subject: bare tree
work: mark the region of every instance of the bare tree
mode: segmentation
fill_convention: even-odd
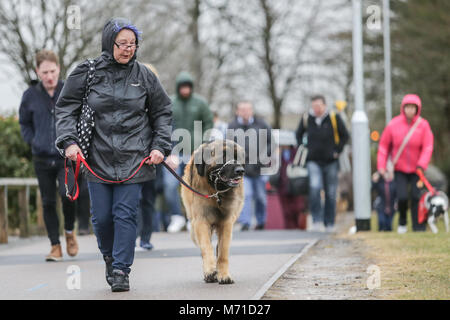
[[[316,77],[321,77],[325,83],[336,79],[314,74],[316,69],[327,74],[327,58],[331,59],[317,43],[323,43],[340,18],[331,21],[327,13],[333,13],[338,3],[349,0],[324,1],[320,0],[300,2],[293,0],[260,0],[245,2],[234,0],[130,0],[125,3],[117,0],[104,1],[88,0],[31,0],[27,1],[14,0],[0,2],[0,46],[9,63],[16,67],[27,84],[36,78],[34,71],[34,56],[37,50],[44,48],[55,50],[60,57],[63,79],[71,67],[85,58],[100,54],[101,32],[104,22],[114,16],[128,17],[144,32],[138,53],[138,59],[155,65],[159,72],[161,80],[170,91],[174,88],[174,79],[180,70],[190,71],[196,80],[196,91],[206,97],[214,109],[227,110],[242,98],[255,98],[258,106],[263,105],[274,111],[274,127],[281,127],[281,114],[289,107],[298,105],[298,101]],[[69,26],[79,10],[80,28]]]
[[[196,80],[196,91],[204,95],[211,104],[213,109],[220,110],[223,115],[229,113],[229,107],[244,97],[256,96],[274,110],[275,127],[279,127],[283,110],[307,88],[304,84],[309,83],[314,75],[311,69],[327,68],[325,61],[327,55],[314,48],[314,43],[326,41],[331,29],[335,27],[336,21],[329,22],[329,17],[345,0],[336,0],[324,3],[323,1],[310,1],[304,6],[293,0],[276,1],[268,0],[261,0],[249,2],[214,0],[174,0],[166,2],[159,0],[152,0],[138,10],[148,13],[144,16],[136,14],[143,21],[152,21],[145,25],[144,34],[150,34],[150,37],[144,35],[145,48],[140,51],[141,57],[155,64],[163,71],[161,77],[172,89],[173,80],[178,72],[184,69],[191,72]],[[323,82],[334,81],[321,75]]]
[[[279,128],[281,123],[281,113],[286,100],[295,84],[301,77],[302,69],[308,58],[307,50],[311,40],[316,34],[319,26],[317,20],[322,8],[322,0],[314,1],[308,9],[291,0],[279,2],[267,0],[258,0],[248,12],[246,16],[242,14],[228,17],[235,33],[239,32],[244,35],[240,48],[241,56],[250,55],[249,60],[253,66],[247,69],[247,76],[256,79],[255,83],[262,89],[263,94],[268,98],[273,109],[274,119],[273,127]],[[236,4],[237,11],[242,12],[243,8]],[[255,78],[254,73],[262,75]]]
[[[0,2],[0,48],[6,57],[8,62],[13,64],[19,71],[24,81],[29,84],[36,78],[34,60],[35,53],[44,48],[54,50],[59,56],[61,67],[61,77],[65,77],[67,72],[74,64],[87,57],[99,52],[102,26],[104,22],[116,12],[122,11],[120,1],[113,0],[106,2],[102,2],[102,6],[93,6],[91,1],[81,0],[74,3],[69,0],[33,0],[27,1],[13,0]]]
[[[133,10],[134,15],[144,31],[144,40],[140,50],[140,58],[153,64],[162,71],[160,75],[163,82],[169,83],[173,83],[176,76],[181,70],[189,71],[193,76],[196,82],[195,86],[197,92],[208,93],[208,87],[204,88],[203,85],[204,66],[207,64],[205,54],[204,45],[199,37],[202,30],[201,21],[204,11],[208,9],[204,4],[204,0],[190,0],[186,1],[178,0],[167,1],[157,0],[152,1],[142,1],[141,5]],[[146,12],[145,16],[142,12]]]
[[[141,16],[141,20],[149,20],[155,23],[145,25],[143,33],[153,35],[145,38],[144,45],[140,53],[141,57],[155,64],[162,71],[161,76],[164,82],[172,81],[181,70],[189,71],[195,79],[195,91],[205,96],[208,101],[212,102],[217,100],[216,92],[220,81],[228,76],[222,72],[227,68],[228,57],[233,53],[228,44],[230,29],[222,17],[221,12],[227,6],[213,0],[174,0],[166,2],[158,0],[154,0],[138,9],[149,13],[145,17]]]

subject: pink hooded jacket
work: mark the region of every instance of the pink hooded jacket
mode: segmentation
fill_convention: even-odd
[[[409,130],[417,120],[421,114],[422,106],[421,100],[417,95],[409,94],[404,97],[401,106],[401,114],[391,120],[383,132],[379,145],[377,157],[377,170],[386,169],[388,157],[390,154],[392,159],[394,159],[401,145]],[[414,173],[418,166],[426,170],[430,162],[433,150],[434,137],[429,124],[426,120],[422,118],[421,123],[418,125],[395,165],[394,170],[406,173]],[[404,106],[408,104],[413,104],[418,106],[418,111],[416,115],[409,124],[404,111]]]

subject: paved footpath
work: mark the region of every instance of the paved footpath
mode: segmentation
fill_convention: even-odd
[[[259,299],[282,274],[292,264],[318,240],[329,236],[325,233],[279,230],[281,231],[260,231],[234,232],[231,248],[230,265],[230,272],[235,281],[233,285],[206,284],[202,279],[202,263],[200,251],[192,242],[187,231],[175,234],[161,233],[154,233],[151,240],[156,249],[149,251],[137,251],[130,276],[131,292],[121,293],[112,293],[104,278],[104,263],[98,250],[95,236],[79,237],[80,252],[76,258],[70,258],[66,253],[63,262],[53,263],[45,262],[44,258],[50,249],[48,238],[40,237],[20,241],[6,245],[0,245],[0,299],[143,299],[198,300]],[[63,248],[65,252],[65,243],[61,236]]]

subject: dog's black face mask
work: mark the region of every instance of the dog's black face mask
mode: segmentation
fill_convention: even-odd
[[[208,165],[203,159],[200,164],[196,164],[197,171],[200,176],[207,176],[209,184],[219,190],[224,190],[222,189],[237,187],[241,182],[245,172],[244,167],[241,163],[243,156],[239,157],[236,147],[232,146],[233,154],[233,159],[228,159],[225,151],[223,157],[221,164],[217,164],[213,166]],[[224,142],[224,150],[230,147]],[[214,157],[213,150],[206,150],[206,152],[210,152]]]
[[[212,184],[219,186],[221,189],[226,188],[230,188],[237,187],[242,180],[245,172],[244,167],[240,164],[233,161],[222,166],[217,166],[213,168],[209,171],[208,177],[208,181]]]

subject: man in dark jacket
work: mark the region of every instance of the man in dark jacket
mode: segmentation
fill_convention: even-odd
[[[75,256],[79,250],[74,233],[75,211],[75,203],[70,202],[65,196],[64,183],[64,162],[54,145],[56,137],[55,122],[55,105],[64,83],[59,80],[60,67],[56,54],[47,50],[42,50],[36,54],[36,71],[41,81],[31,86],[24,92],[19,111],[19,119],[22,135],[25,141],[31,146],[35,171],[38,179],[42,199],[44,219],[49,238],[52,246],[50,254],[46,257],[46,261],[61,261],[62,253],[59,237],[59,222],[56,210],[56,179],[59,183],[59,190],[62,200],[65,233],[67,244],[67,251],[70,256]],[[81,200],[80,206],[84,204],[83,209],[89,215],[89,200],[87,192],[83,192],[83,196],[88,197]]]
[[[264,120],[258,117],[254,116],[253,106],[251,102],[243,101],[237,105],[236,118],[233,122],[229,124],[227,132],[227,139],[233,140],[240,144],[245,149],[245,174],[244,185],[245,195],[244,206],[238,221],[242,226],[241,231],[249,230],[253,211],[252,207],[253,199],[255,202],[255,214],[257,222],[256,230],[263,230],[266,222],[266,207],[267,201],[265,185],[268,180],[267,176],[261,175],[261,168],[269,163],[262,163],[262,158],[266,156],[267,160],[271,155],[271,128]],[[266,141],[260,141],[260,138],[265,136],[261,130],[266,130]],[[239,136],[243,133],[243,137]]]
[[[298,144],[303,144],[307,140],[306,144],[308,148],[307,165],[309,177],[309,202],[310,210],[313,220],[313,229],[317,231],[321,230],[323,222],[327,231],[334,232],[336,208],[336,194],[338,182],[338,158],[348,140],[349,136],[346,128],[342,120],[338,114],[330,113],[328,111],[325,99],[322,95],[318,95],[311,98],[311,107],[308,117],[302,117],[296,133]],[[324,208],[322,208],[320,192],[323,188],[325,192],[325,203]]]
[[[203,139],[203,134],[213,127],[213,117],[206,100],[201,96],[194,92],[194,78],[187,72],[181,71],[176,79],[176,91],[175,95],[171,97],[173,105],[173,112],[174,128],[187,130],[190,134],[190,150],[185,150],[187,154],[181,155],[177,155],[173,154],[168,157],[168,163],[173,165],[179,175],[182,175],[186,164],[189,160],[192,153],[197,146],[195,146],[195,134],[201,134]],[[168,203],[171,216],[171,222],[166,230],[171,233],[179,232],[185,226],[186,222],[181,210],[181,202],[178,189],[179,185],[179,181],[172,176],[167,170],[163,170],[164,182],[164,193],[167,204]],[[201,122],[202,128],[202,132],[194,133],[194,124],[195,120]]]

